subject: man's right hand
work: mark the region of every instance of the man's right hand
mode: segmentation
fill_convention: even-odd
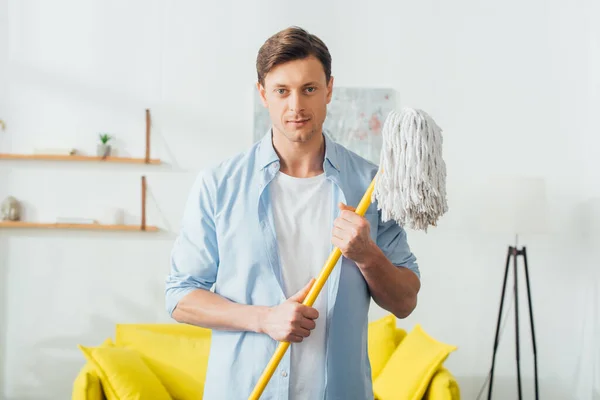
[[[314,277],[305,287],[281,304],[277,306],[272,307],[267,310],[261,321],[261,332],[265,333],[275,340],[282,342],[302,342],[304,338],[310,336],[310,331],[314,329],[316,325],[315,321],[318,317],[318,311],[314,308],[303,305],[302,302],[308,293],[315,281]]]

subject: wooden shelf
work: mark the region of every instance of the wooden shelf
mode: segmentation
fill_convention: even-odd
[[[116,231],[124,231],[155,232],[159,231],[159,228],[154,226],[146,226],[144,230],[140,225],[114,225],[92,224],[82,224],[60,223],[40,223],[20,221],[0,221],[0,228],[13,228],[56,229],[66,229],[89,230]]]
[[[47,223],[20,221],[0,221],[0,228],[19,228],[42,229],[70,229],[85,230],[108,231],[121,231],[154,232],[158,232],[159,228],[155,226],[148,226],[146,222],[146,201],[147,181],[145,176],[142,176],[141,183],[141,187],[142,191],[141,196],[141,221],[140,225],[118,225],[94,223]]]
[[[71,155],[36,154],[20,154],[0,153],[0,159],[15,160],[31,160],[54,161],[62,161],[97,162],[118,163],[141,164],[149,164],[156,165],[161,164],[161,160],[157,159],[134,158],[126,157],[108,157],[104,158],[97,156]]]
[[[31,160],[54,161],[71,161],[120,163],[139,164],[149,164],[156,165],[161,164],[161,159],[150,159],[150,147],[151,121],[150,109],[145,109],[145,123],[146,127],[145,132],[145,157],[141,158],[123,157],[106,157],[79,155],[35,154],[20,154],[0,153],[0,159],[9,160]],[[4,122],[0,119],[0,128],[4,128]]]

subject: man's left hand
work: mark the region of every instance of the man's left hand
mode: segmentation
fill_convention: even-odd
[[[340,202],[339,207],[341,212],[339,217],[335,219],[332,234],[332,243],[339,248],[344,256],[354,261],[359,265],[365,263],[374,252],[376,245],[370,237],[370,226],[367,219],[355,213],[355,209]]]

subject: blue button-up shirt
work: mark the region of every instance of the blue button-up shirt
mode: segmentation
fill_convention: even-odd
[[[273,147],[270,131],[248,150],[198,175],[186,204],[181,229],[173,248],[171,258],[171,270],[166,282],[166,307],[170,315],[181,298],[196,289],[210,290],[234,302],[250,305],[275,306],[285,300],[272,207],[268,186],[279,170],[279,158]],[[373,399],[373,394],[367,345],[368,315],[370,296],[367,284],[355,263],[342,256],[328,279],[327,291],[322,291],[319,296],[328,296],[327,316],[318,318],[317,323],[326,324],[327,337],[325,391],[325,399]],[[204,397],[210,400],[224,399],[228,400],[247,399],[279,344],[267,335],[249,332],[213,330]],[[332,204],[322,204],[333,209],[333,219],[339,215],[337,204],[341,202],[356,207],[377,172],[377,166],[360,157],[332,140],[328,134],[324,132],[326,151],[323,166],[326,176],[333,184]],[[416,260],[407,243],[405,231],[393,221],[383,222],[375,204],[371,204],[365,215],[370,224],[372,238],[394,265],[411,269],[420,277]],[[289,399],[290,351],[287,351],[260,399]]]

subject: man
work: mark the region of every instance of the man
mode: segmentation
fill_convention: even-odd
[[[419,269],[407,243],[405,231],[393,221],[383,223],[374,203],[362,218],[349,205],[357,205],[378,170],[376,166],[334,142],[323,129],[327,106],[332,96],[331,56],[322,40],[295,26],[277,33],[264,43],[257,56],[258,91],[269,112],[272,126],[263,139],[244,152],[199,175],[193,187],[185,209],[182,228],[172,251],[171,271],[166,288],[167,311],[177,321],[213,329],[205,392],[206,399],[247,399],[280,341],[290,341],[291,345],[263,393],[262,399],[372,399],[371,371],[367,355],[368,312],[371,298],[380,306],[403,319],[415,308],[420,284]],[[343,254],[313,306],[308,307],[301,304],[334,247],[339,247]]]

